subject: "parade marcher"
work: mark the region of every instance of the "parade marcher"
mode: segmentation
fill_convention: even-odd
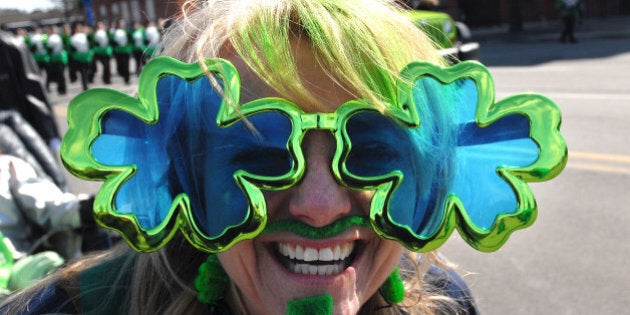
[[[75,65],[80,74],[82,86],[83,90],[87,90],[92,74],[91,74],[93,58],[94,53],[91,48],[83,23],[78,22],[73,25],[73,34],[70,39],[70,48],[72,59],[75,63]]]
[[[109,41],[109,36],[108,31],[104,22],[100,21],[96,23],[98,24],[94,35],[95,44],[94,49],[94,57],[95,61],[101,65],[102,69],[102,80],[104,84],[111,84],[111,67],[110,63],[112,55],[112,48]]]
[[[71,49],[71,42],[70,40],[73,33],[72,23],[63,23],[60,29],[62,31],[58,34],[62,37],[63,46],[67,53],[67,57],[68,61],[67,62],[66,67],[68,71],[68,76],[71,83],[76,82],[78,78],[77,73],[79,70],[76,61],[72,58],[72,54],[68,53]]]
[[[577,43],[577,39],[575,37],[575,30],[576,24],[581,14],[581,0],[556,0],[556,6],[560,12],[560,14],[563,23],[563,27],[560,38],[560,42],[565,43],[567,42],[567,40],[571,43]]]
[[[147,41],[147,47],[143,55],[144,60],[145,58],[144,64],[155,52],[155,50],[160,41],[161,37],[161,32],[155,22],[149,21],[145,30],[146,37]]]
[[[16,36],[27,46],[25,47],[31,47],[30,36],[27,30],[23,28],[17,28],[15,32],[16,32]]]
[[[135,62],[135,74],[138,75],[140,73],[145,61],[144,56],[145,51],[147,47],[147,40],[146,36],[145,29],[140,22],[134,22],[134,28],[131,34],[133,46],[133,50],[132,52]]]
[[[133,49],[130,38],[131,37],[127,29],[126,21],[124,19],[120,19],[113,34],[113,40],[112,42],[113,52],[116,62],[116,66],[118,75],[122,76],[125,84],[129,84],[130,80],[130,70],[129,68],[130,58]]]
[[[90,63],[89,80],[88,80],[90,84],[94,82],[94,78],[96,74],[97,70],[96,60],[94,57],[95,52],[94,49],[96,45],[95,35],[95,31],[92,25],[88,24],[84,24],[84,31],[87,37],[89,45],[92,55],[92,59]]]
[[[44,33],[43,32],[41,27],[35,27],[34,32],[32,36],[30,36],[30,47],[33,57],[37,64],[40,70],[40,73],[46,73],[50,57],[46,48],[47,42],[48,34]]]
[[[47,45],[50,56],[49,70],[49,74],[47,77],[46,84],[47,90],[50,82],[55,82],[57,85],[57,91],[60,96],[66,94],[66,81],[64,72],[69,62],[69,58],[63,38],[59,33],[59,28],[54,24],[51,28],[51,32],[48,37]]]

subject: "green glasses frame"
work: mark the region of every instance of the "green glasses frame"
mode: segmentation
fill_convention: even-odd
[[[394,222],[389,212],[389,200],[405,175],[398,169],[384,175],[367,177],[357,176],[348,171],[345,161],[352,147],[344,124],[355,114],[368,111],[379,112],[364,100],[354,100],[344,103],[333,113],[305,113],[294,103],[282,98],[262,98],[240,105],[240,78],[236,69],[230,62],[218,58],[206,60],[203,65],[184,63],[168,57],[157,57],[147,64],[140,75],[137,98],[111,89],[94,89],[81,93],[71,101],[68,111],[69,128],[62,142],[61,151],[62,158],[69,171],[80,178],[104,182],[95,199],[94,210],[96,220],[103,226],[119,231],[133,249],[143,252],[154,251],[163,247],[179,229],[194,247],[207,252],[223,252],[238,242],[258,236],[267,224],[267,210],[263,190],[283,190],[296,184],[305,173],[305,160],[301,145],[302,140],[308,130],[329,130],[336,140],[336,148],[332,161],[332,174],[343,185],[353,189],[375,191],[370,207],[369,220],[375,232],[382,237],[399,241],[410,250],[424,252],[435,249],[443,244],[455,228],[472,247],[482,251],[492,251],[498,249],[513,231],[530,225],[536,217],[536,203],[527,182],[548,180],[560,173],[567,161],[567,147],[559,132],[560,114],[556,105],[546,97],[534,94],[512,96],[498,103],[494,103],[494,86],[486,68],[476,62],[465,62],[445,68],[423,62],[413,62],[401,71],[400,79],[387,87],[394,96],[386,115],[406,128],[418,128],[421,123],[413,97],[413,82],[423,77],[431,77],[446,85],[462,78],[472,79],[476,83],[478,92],[476,119],[478,125],[484,127],[507,115],[518,114],[527,117],[530,123],[530,137],[540,147],[539,158],[530,165],[522,167],[498,168],[497,172],[512,186],[519,205],[514,212],[499,215],[490,230],[479,228],[466,212],[459,198],[451,193],[447,197],[438,231],[429,237],[420,237],[410,227]],[[228,227],[219,236],[212,238],[205,235],[195,221],[188,196],[183,192],[174,196],[167,214],[159,225],[150,229],[143,228],[134,214],[118,212],[115,205],[116,194],[122,185],[136,173],[138,165],[106,165],[98,162],[91,153],[92,145],[102,132],[102,119],[107,112],[117,110],[126,112],[149,124],[155,124],[160,118],[156,92],[159,79],[169,75],[192,81],[211,74],[221,79],[223,97],[217,116],[217,126],[228,127],[246,117],[263,112],[280,112],[292,122],[292,129],[286,147],[294,162],[288,172],[279,176],[262,176],[239,170],[232,176],[245,195],[249,205],[246,216],[240,224]]]

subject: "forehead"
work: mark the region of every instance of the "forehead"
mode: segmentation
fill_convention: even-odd
[[[293,102],[302,108],[306,112],[314,112],[323,110],[332,112],[342,104],[358,97],[339,84],[339,81],[330,75],[328,69],[324,69],[318,62],[309,43],[305,41],[291,40],[292,52],[299,76],[307,92],[314,97],[314,100],[304,96],[308,93],[294,93],[287,95],[282,95],[273,87],[264,82],[247,64],[243,58],[232,51],[228,52],[223,58],[227,59],[235,66],[239,73],[241,80],[241,103],[243,103],[264,97],[278,97],[287,99]],[[275,69],[279,72],[283,69]]]

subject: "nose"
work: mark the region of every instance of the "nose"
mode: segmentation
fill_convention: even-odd
[[[329,132],[319,130],[310,132],[305,136],[302,147],[306,158],[306,169],[304,177],[294,190],[289,200],[289,211],[292,216],[314,227],[321,227],[329,224],[345,216],[351,211],[352,203],[349,189],[341,185],[335,180],[331,171],[331,159],[334,152],[335,143]]]

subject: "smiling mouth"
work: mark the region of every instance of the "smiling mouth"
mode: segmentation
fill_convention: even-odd
[[[358,242],[355,241],[317,249],[316,248],[286,243],[274,243],[276,256],[279,262],[288,270],[296,274],[324,276],[336,275],[342,272],[351,265],[355,258],[358,246]]]

